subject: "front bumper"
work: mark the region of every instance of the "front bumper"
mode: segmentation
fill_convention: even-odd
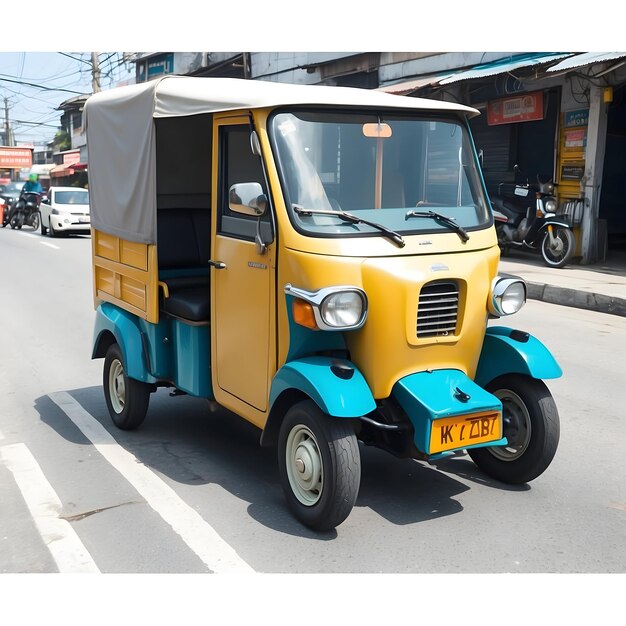
[[[89,216],[66,215],[60,214],[62,215],[50,215],[50,221],[55,231],[90,232],[91,225]]]
[[[414,429],[414,444],[419,451],[433,459],[450,454],[454,451],[476,447],[506,445],[508,441],[502,435],[502,405],[500,400],[475,383],[460,370],[444,369],[411,374],[397,381],[392,390],[392,394],[410,419]]]

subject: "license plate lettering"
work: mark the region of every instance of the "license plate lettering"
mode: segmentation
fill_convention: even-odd
[[[501,438],[501,417],[499,412],[486,413],[467,416],[459,416],[451,418],[446,418],[433,421],[431,432],[430,450],[431,454],[448,450],[497,440]]]

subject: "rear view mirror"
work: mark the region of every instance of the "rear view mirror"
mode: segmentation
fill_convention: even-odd
[[[231,186],[229,190],[229,207],[231,211],[244,215],[259,217],[266,213],[268,205],[268,200],[260,184],[255,182],[248,183],[237,183]]]
[[[363,125],[363,136],[371,138],[388,138],[392,136],[392,129],[388,124],[384,123],[367,123]]]

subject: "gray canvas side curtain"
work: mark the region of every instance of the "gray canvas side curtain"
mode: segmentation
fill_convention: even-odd
[[[90,97],[85,105],[85,118],[89,167],[90,212],[92,226],[97,230],[135,242],[152,244],[156,242],[156,150],[155,129],[153,117],[155,91],[158,80],[147,83],[101,92]]]

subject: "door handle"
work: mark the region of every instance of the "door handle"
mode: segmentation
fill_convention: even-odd
[[[226,269],[226,264],[220,261],[210,260],[209,259],[208,264],[208,265],[215,268],[216,269]]]

